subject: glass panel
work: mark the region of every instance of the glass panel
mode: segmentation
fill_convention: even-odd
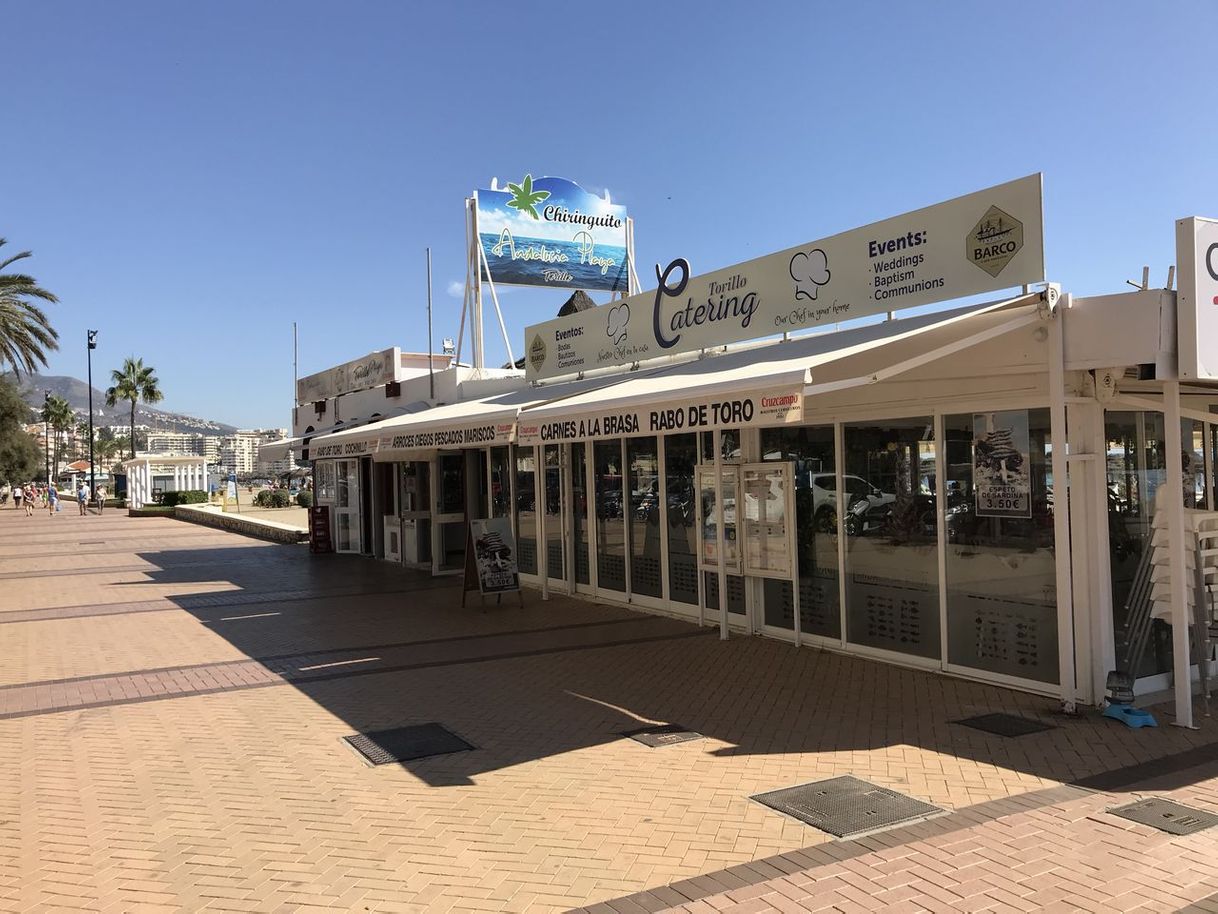
[[[839,590],[834,431],[833,426],[805,426],[762,429],[761,434],[761,452],[765,460],[790,460],[794,462],[796,503],[797,550],[800,587],[800,632],[836,639],[841,637]],[[792,630],[794,617],[792,588],[789,582],[767,579],[763,584],[765,625]]]
[[[932,419],[926,417],[845,426],[845,459],[847,559],[847,638],[852,643],[929,658],[940,657],[936,510],[933,495],[935,450]]]
[[[565,580],[564,567],[564,543],[562,529],[562,481],[560,445],[549,445],[544,447],[543,454],[545,479],[543,524],[547,551],[547,577],[554,579]]]
[[[511,503],[510,452],[507,446],[491,448],[491,516],[496,517],[509,516]]]
[[[669,599],[696,606],[698,594],[696,551],[696,511],[694,487],[694,467],[697,462],[695,434],[668,435],[664,439],[666,469],[665,494],[667,509],[667,531],[669,555]]]
[[[350,461],[338,461],[336,467],[336,506],[340,508],[350,507],[351,498],[350,483]]]
[[[488,478],[488,464],[489,458],[487,449],[478,449],[473,455],[468,466],[474,477],[474,489],[477,493],[477,503],[475,507],[475,516],[479,518],[485,518],[489,516]]]
[[[1182,422],[1182,442],[1184,450],[1182,457],[1185,486],[1185,507],[1190,508],[1205,509],[1207,496],[1204,452],[1205,446],[1205,423],[1185,418]]]
[[[657,438],[652,437],[626,439],[626,449],[629,475],[630,515],[631,592],[637,594],[655,597],[662,597],[660,526],[660,503]]]
[[[464,454],[440,454],[437,459],[437,470],[438,474],[437,485],[437,514],[465,514],[465,491]]]
[[[351,517],[348,512],[339,512],[336,516],[337,540],[336,549],[341,552],[353,550],[352,539],[352,532]]]
[[[739,429],[724,429],[721,433],[721,455],[723,462],[738,463],[741,458],[741,435]],[[729,573],[728,578],[728,609],[731,614],[744,614],[745,610],[743,577]],[[708,582],[704,586],[705,606],[718,612],[718,582],[717,573],[705,572]],[[713,432],[702,432],[701,437],[702,463],[714,463]],[[734,524],[728,523],[729,548],[731,544]],[[728,519],[731,520],[733,511],[729,510]],[[728,497],[725,490],[725,503]],[[734,492],[731,499],[734,503]]]
[[[1054,684],[1059,680],[1053,509],[1050,490],[1051,456],[1048,408],[1015,412],[1027,416],[1027,439],[1017,422],[1011,442],[1021,458],[1007,484],[1030,487],[1031,518],[979,516],[976,482],[976,429],[972,413],[945,417],[946,481],[948,659],[952,664]],[[1026,467],[1021,457],[1026,449],[1028,459]],[[994,413],[996,420],[1011,413]]]
[[[513,448],[516,456],[516,523],[519,557],[519,572],[529,574],[537,574],[537,531],[536,527],[534,479],[534,453],[532,447]]]
[[[623,513],[623,479],[621,469],[621,439],[594,442],[593,449],[596,507],[598,584],[600,588],[625,592],[625,534]]]
[[[587,512],[588,507],[587,490],[586,461],[587,445],[581,441],[571,445],[572,509],[572,529],[574,544],[574,560],[577,584],[590,584],[589,550]]]
[[[1113,618],[1116,664],[1123,669],[1129,646],[1125,630],[1128,613],[1127,603],[1136,571],[1144,549],[1149,547],[1155,492],[1166,478],[1165,435],[1162,414],[1158,412],[1108,411],[1105,416],[1106,459],[1109,517],[1109,544],[1111,557]],[[1164,620],[1152,620],[1149,641],[1136,675],[1145,676],[1169,672],[1172,665],[1171,627]]]
[[[315,462],[315,484],[317,491],[317,502],[333,502],[336,495],[335,468],[335,462],[330,460]]]
[[[403,513],[428,512],[430,499],[429,483],[430,464],[422,461],[412,461],[402,465],[402,492],[401,509]]]

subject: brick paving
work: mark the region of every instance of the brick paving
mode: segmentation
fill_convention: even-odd
[[[553,911],[585,906],[601,911],[1006,910],[1214,910],[1218,887],[1218,831],[1178,839],[1113,817],[1105,810],[1154,793],[1218,812],[1218,727],[1132,731],[1094,715],[1060,719],[1049,700],[762,639],[720,640],[683,622],[573,600],[526,595],[526,605],[461,609],[457,586],[358,557],[326,557],[161,518],[23,516],[0,510],[0,860],[0,911],[159,910]],[[755,793],[848,773],[941,806],[945,816],[851,841],[839,841],[749,800]],[[438,720],[476,747],[473,751],[372,769],[340,739],[353,732]],[[1005,740],[951,722],[996,710],[1055,723],[1051,731]],[[698,730],[707,738],[652,751],[620,735],[646,724],[672,722]]]

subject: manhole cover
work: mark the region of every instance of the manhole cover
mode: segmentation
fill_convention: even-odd
[[[375,766],[396,762],[406,761],[470,750],[474,747],[439,724],[429,723],[343,737],[347,742]]]
[[[648,747],[657,748],[668,746],[704,738],[702,734],[688,729],[680,725],[671,724],[669,725],[655,726],[627,732],[623,734]]]
[[[943,812],[941,808],[850,776],[842,776],[826,780],[756,795],[752,799],[838,837],[849,837],[925,818]]]
[[[1218,824],[1218,815],[1195,809],[1161,798],[1151,798],[1121,807],[1109,810],[1111,814],[1179,836],[1190,835]]]
[[[1053,725],[1029,718],[1003,713],[991,713],[957,721],[957,723],[979,730],[1005,737],[1016,737],[1054,729]]]

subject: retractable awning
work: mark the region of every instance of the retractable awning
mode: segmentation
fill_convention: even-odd
[[[517,416],[525,408],[613,384],[612,379],[599,378],[570,382],[539,388],[522,388],[509,392],[437,406],[415,413],[383,420],[359,428],[316,437],[310,446],[311,458],[316,459],[350,456],[372,455],[377,462],[408,459],[413,455],[439,449],[505,445],[516,441]]]
[[[1039,297],[1035,295],[960,308],[737,350],[625,378],[602,388],[523,409],[518,420],[518,444],[527,445],[611,437],[796,423],[802,421],[804,396],[815,389],[817,370],[822,366],[874,351],[882,368],[891,368],[928,349],[915,343],[899,357],[888,349],[903,341],[914,341],[933,331],[955,325],[959,328],[947,334],[953,339],[968,335],[968,319],[1030,303]],[[875,373],[852,382],[862,384],[881,379]]]

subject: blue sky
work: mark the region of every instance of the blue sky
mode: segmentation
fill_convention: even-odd
[[[638,271],[645,287],[654,287],[654,264],[683,255],[701,273],[1041,170],[1044,174],[1047,266],[1050,277],[1080,295],[1119,290],[1148,263],[1158,284],[1174,259],[1173,220],[1184,215],[1218,215],[1218,116],[1214,63],[1218,2],[849,3],[558,3],[70,2],[4,2],[7,132],[0,168],[0,232],[14,249],[34,249],[28,269],[63,300],[51,310],[63,340],[49,371],[85,377],[85,327],[101,329],[94,383],[132,352],[158,368],[168,407],[245,426],[289,424],[293,320],[299,321],[301,375],[391,345],[425,350],[425,246],[434,250],[435,340],[458,333],[459,303],[448,288],[464,278],[463,200],[474,188],[532,173],[567,176],[628,206],[635,221]],[[501,299],[517,352],[527,324],[550,317],[566,295],[515,289]],[[496,364],[505,357],[488,314],[488,350]]]

